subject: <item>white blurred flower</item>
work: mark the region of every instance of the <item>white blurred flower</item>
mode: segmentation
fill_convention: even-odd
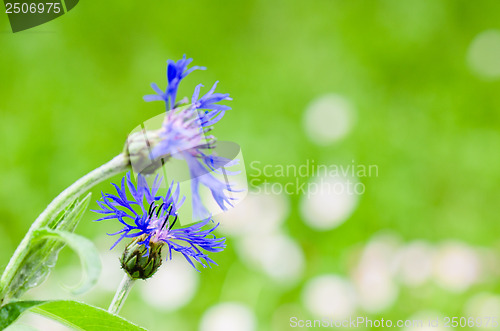
[[[358,203],[357,186],[357,181],[347,178],[343,178],[339,176],[332,176],[320,175],[314,179],[306,186],[307,190],[306,194],[301,197],[300,206],[300,210],[302,218],[307,225],[316,230],[329,230],[337,227],[344,223],[351,215],[354,211]]]
[[[497,327],[493,327],[494,323],[491,319],[487,321],[488,318],[495,317],[497,322],[500,323],[500,296],[495,294],[487,293],[481,293],[474,296],[466,302],[464,310],[464,315],[474,317],[474,321],[476,326],[481,329],[492,330],[500,330],[500,325],[497,325]]]
[[[180,258],[164,261],[162,266],[153,277],[143,282],[139,282],[140,290],[138,291],[146,304],[153,308],[164,311],[174,311],[188,304],[194,296],[198,287],[199,279],[198,273],[181,257]]]
[[[316,99],[311,102],[306,109],[304,115],[304,129],[310,140],[320,145],[327,145],[337,141],[345,137],[351,130],[355,121],[355,115],[354,108],[348,100],[341,96],[334,94],[327,94]]]
[[[421,285],[425,282],[432,276],[433,256],[433,249],[431,245],[423,241],[415,241],[409,243],[401,248],[398,252],[396,258],[396,263],[399,279],[404,284],[410,286],[417,286]]]
[[[203,314],[200,325],[200,331],[253,331],[257,329],[257,321],[253,312],[247,307],[239,303],[222,303],[211,307]]]
[[[362,307],[366,312],[375,313],[381,312],[393,305],[397,298],[399,289],[394,280],[395,269],[394,264],[395,257],[399,246],[399,238],[389,233],[375,235],[365,248],[358,264],[354,272],[353,279],[357,292],[360,307]]]
[[[435,255],[433,263],[433,272],[436,282],[445,289],[455,292],[463,292],[479,280],[481,273],[481,269],[480,260],[475,251],[464,243],[456,242],[448,242],[441,245]]]
[[[475,37],[468,49],[468,63],[474,73],[483,78],[490,79],[496,79],[500,78],[500,30],[485,30]]]
[[[287,196],[282,195],[249,192],[248,196],[235,207],[222,214],[216,215],[215,219],[220,222],[219,231],[224,234],[237,236],[261,233],[271,233],[277,231],[287,217],[290,211],[290,205]]]
[[[387,270],[377,267],[360,267],[357,274],[354,279],[359,300],[359,305],[366,311],[372,313],[377,313],[385,310],[394,304],[397,298],[399,290]]]
[[[343,319],[353,315],[356,310],[356,296],[354,288],[349,280],[333,274],[329,274],[312,278],[304,287],[302,293],[302,302],[309,312],[316,318],[322,318]]]
[[[493,249],[485,247],[477,247],[476,250],[478,254],[480,259],[480,263],[482,267],[483,274],[481,278],[482,281],[489,280],[494,280],[500,277],[500,257]]]
[[[281,233],[272,234],[248,236],[241,239],[237,244],[237,248],[242,260],[249,263],[250,267],[255,267],[262,271],[278,283],[284,285],[294,284],[300,279],[303,273],[305,261],[304,255],[302,249],[293,239],[286,235]]]

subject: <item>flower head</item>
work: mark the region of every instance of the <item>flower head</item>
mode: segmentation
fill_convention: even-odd
[[[163,91],[154,83],[151,84],[151,86],[156,93],[155,95],[148,95],[144,96],[144,100],[148,102],[151,101],[157,101],[161,100],[166,103],[167,111],[175,108],[176,102],[176,97],[178,88],[180,81],[186,77],[190,73],[195,70],[205,70],[205,67],[195,66],[189,69],[186,68],[192,61],[192,59],[187,59],[185,54],[182,59],[178,60],[177,62],[170,60],[167,61],[167,77],[168,85],[165,91]]]
[[[217,238],[211,233],[217,228],[218,224],[208,229],[203,229],[212,220],[209,218],[184,228],[175,227],[178,216],[178,210],[185,198],[179,199],[179,186],[172,183],[165,195],[156,195],[162,181],[157,176],[150,188],[144,176],[139,175],[136,186],[132,181],[129,173],[123,178],[120,186],[113,184],[118,194],[102,193],[102,200],[97,200],[100,210],[93,210],[103,216],[96,221],[115,219],[122,224],[123,228],[119,231],[109,235],[120,235],[119,239],[112,245],[111,250],[124,238],[135,238],[122,260],[122,265],[130,267],[129,274],[136,272],[137,264],[130,261],[138,256],[137,251],[144,252],[143,257],[147,259],[140,263],[153,268],[155,259],[148,258],[151,251],[156,255],[164,244],[168,247],[168,259],[172,259],[172,251],[176,251],[182,254],[191,265],[196,269],[193,260],[205,267],[217,264],[204,253],[206,252],[221,252],[225,247],[225,238]],[[143,278],[144,274],[139,273],[138,278]]]
[[[229,94],[214,93],[216,87],[219,81],[216,81],[210,90],[202,97],[198,99],[201,87],[204,85],[200,84],[196,87],[192,97],[192,107],[198,109],[208,109],[220,111],[224,111],[232,109],[228,106],[215,104],[224,100],[233,100],[229,96]]]
[[[219,156],[209,154],[210,150],[214,149],[216,141],[215,137],[207,134],[211,129],[207,126],[218,121],[218,116],[213,117],[212,113],[202,114],[192,107],[176,110],[167,113],[159,135],[161,139],[157,145],[153,147],[151,155],[152,160],[174,157],[185,160],[189,169],[191,180],[193,215],[195,219],[205,219],[209,213],[201,201],[199,190],[199,184],[206,186],[210,191],[214,199],[222,210],[226,210],[231,207],[233,198],[228,196],[226,192],[237,192],[233,184],[219,180],[214,176],[213,172],[221,173],[221,168],[237,164],[238,160],[232,160]],[[238,173],[225,170],[226,174],[230,175]]]
[[[218,104],[222,101],[231,99],[228,94],[215,93],[217,81],[206,94],[200,97],[201,83],[196,87],[191,99],[191,104],[181,107],[175,108],[175,99],[179,82],[188,74],[196,69],[205,69],[201,67],[186,68],[192,60],[184,58],[176,62],[169,60],[167,69],[168,87],[164,93],[156,85],[152,86],[159,94],[151,96],[145,96],[145,101],[160,100],[166,101],[168,111],[163,122],[162,128],[148,135],[152,137],[151,143],[148,142],[147,147],[149,159],[144,158],[146,148],[141,148],[137,151],[130,146],[137,141],[142,144],[144,134],[139,134],[129,144],[129,154],[137,159],[134,163],[140,165],[145,174],[159,167],[162,163],[173,157],[184,159],[189,167],[191,179],[193,214],[196,219],[203,219],[208,216],[208,211],[203,205],[199,192],[200,184],[205,186],[210,190],[213,197],[222,210],[227,210],[228,206],[232,206],[232,198],[227,196],[226,192],[238,192],[231,183],[221,181],[214,176],[212,172],[221,172],[221,167],[227,167],[237,164],[238,160],[231,160],[208,152],[215,148],[216,138],[209,134],[215,124],[222,119],[226,111],[232,109],[228,106]],[[223,169],[226,175],[237,174]],[[146,167],[145,164],[152,164]]]

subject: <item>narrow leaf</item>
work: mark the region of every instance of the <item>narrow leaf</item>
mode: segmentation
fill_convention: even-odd
[[[101,263],[99,253],[93,243],[86,238],[70,232],[58,230],[54,230],[46,228],[42,228],[35,232],[35,238],[53,238],[66,244],[79,255],[84,273],[84,277],[82,280],[81,284],[72,290],[73,294],[80,294],[86,292],[96,284],[101,271]]]
[[[0,330],[2,330],[13,322],[24,312],[28,310],[50,318],[78,330],[93,331],[111,330],[130,331],[146,331],[146,330],[116,315],[109,313],[103,309],[91,306],[80,302],[60,300],[61,301],[22,301],[10,303],[0,309]]]
[[[28,253],[24,259],[22,265],[17,272],[10,286],[6,297],[11,298],[17,298],[31,288],[38,286],[47,278],[51,268],[55,266],[59,252],[64,246],[64,242],[59,240],[51,239],[44,239],[31,242]],[[82,201],[76,200],[71,204],[57,217],[49,223],[48,227],[53,230],[59,230],[73,232],[89,205],[91,194],[89,193]]]

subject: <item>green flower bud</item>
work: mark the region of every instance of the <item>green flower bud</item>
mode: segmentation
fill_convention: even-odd
[[[161,130],[148,130],[143,129],[129,135],[124,148],[124,153],[128,159],[129,163],[133,167],[134,172],[143,174],[144,175],[152,174],[162,166],[163,162],[168,161],[165,157],[152,160],[150,154],[153,149],[162,139],[159,134]]]
[[[164,244],[163,242],[150,242],[149,247],[149,255],[146,256],[147,252],[147,246],[138,244],[138,242],[143,241],[146,237],[141,236],[130,243],[126,248],[120,260],[122,267],[129,276],[133,279],[147,279],[154,275],[154,274],[162,264],[161,250]]]

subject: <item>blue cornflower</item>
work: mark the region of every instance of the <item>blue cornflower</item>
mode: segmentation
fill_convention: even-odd
[[[205,112],[199,111],[198,114],[201,120],[201,126],[205,128],[213,125],[222,119],[226,111],[231,109],[229,106],[216,104],[219,102],[225,100],[231,101],[233,99],[228,96],[230,94],[214,93],[216,87],[219,81],[216,81],[212,88],[202,97],[198,99],[200,88],[204,86],[200,84],[196,87],[192,97],[191,107],[198,110],[205,109]]]
[[[175,97],[180,80],[195,69],[205,69],[197,66],[186,71],[187,66],[191,61],[184,58],[176,62],[169,60],[167,73],[169,85],[166,92],[159,90],[155,84],[153,87],[159,95],[145,96],[145,101],[158,100],[163,100],[171,110],[167,112],[161,129],[156,134],[155,143],[151,145],[152,149],[149,156],[153,164],[160,164],[159,160],[165,161],[172,157],[184,159],[187,163],[191,177],[193,216],[197,219],[203,219],[207,217],[208,213],[201,200],[199,189],[200,184],[206,186],[211,192],[213,197],[222,210],[227,210],[233,198],[227,196],[225,191],[237,192],[232,184],[218,180],[211,172],[221,172],[221,167],[228,167],[237,163],[237,161],[205,153],[215,147],[216,138],[208,133],[213,129],[213,125],[220,121],[230,107],[218,103],[225,100],[232,100],[228,94],[215,93],[218,80],[206,94],[199,98],[200,90],[203,85],[199,84],[195,89],[191,99],[191,104],[174,109],[172,101]],[[224,169],[226,175],[237,174]]]
[[[155,95],[148,95],[144,96],[144,100],[148,102],[151,101],[157,101],[161,100],[165,102],[167,110],[174,109],[176,104],[176,97],[178,88],[180,81],[193,71],[196,70],[204,70],[207,68],[199,66],[195,66],[189,69],[186,68],[192,61],[192,59],[187,59],[185,54],[182,59],[181,59],[176,62],[172,60],[168,60],[167,64],[167,75],[168,85],[165,91],[162,91],[154,82],[150,85],[157,94]]]
[[[203,252],[219,252],[225,249],[225,238],[216,238],[213,232],[218,226],[218,224],[208,229],[202,229],[211,222],[211,217],[185,228],[174,228],[178,217],[178,211],[185,198],[179,199],[180,192],[179,185],[171,184],[165,196],[157,195],[162,179],[157,176],[150,188],[142,174],[138,176],[137,186],[133,184],[129,173],[121,180],[121,186],[113,184],[118,194],[102,193],[102,201],[96,201],[101,209],[93,211],[105,215],[96,221],[112,219],[118,220],[123,226],[122,230],[109,235],[120,235],[119,239],[112,245],[111,250],[124,238],[135,238],[131,244],[144,248],[144,256],[148,256],[151,252],[156,253],[163,245],[167,245],[169,254],[167,259],[172,259],[172,251],[176,251],[182,254],[191,265],[197,270],[192,260],[199,262],[204,268],[216,263]],[[121,263],[124,268],[130,264],[130,255],[128,260]],[[133,263],[138,259],[135,253]],[[135,278],[149,278],[140,276]],[[144,204],[150,205],[147,209]],[[132,272],[127,270],[132,277]]]
[[[198,98],[202,84],[197,85],[193,94],[192,99],[192,107],[199,109],[209,109],[221,111],[224,111],[232,109],[228,106],[224,105],[217,105],[218,102],[225,100],[233,100],[229,96],[229,94],[216,93],[214,94],[215,89],[219,81],[216,81],[210,90],[204,96],[199,99]]]
[[[238,160],[231,160],[218,156],[205,153],[215,147],[215,137],[211,135],[206,135],[211,129],[210,124],[219,120],[218,116],[210,117],[210,113],[202,115],[193,107],[185,108],[171,111],[166,114],[162,127],[159,132],[159,142],[152,148],[151,158],[155,160],[173,157],[186,160],[190,172],[193,215],[194,219],[205,219],[209,213],[202,202],[199,191],[199,184],[205,185],[210,191],[213,197],[222,210],[226,210],[232,206],[231,202],[234,198],[227,196],[225,191],[238,193],[233,184],[220,181],[211,172],[221,173],[221,168],[237,164]],[[238,173],[225,170],[226,175],[233,175]]]

